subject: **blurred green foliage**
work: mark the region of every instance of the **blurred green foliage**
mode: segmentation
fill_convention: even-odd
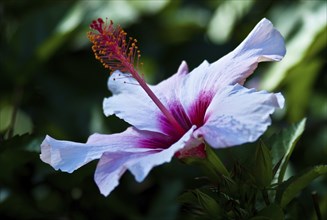
[[[157,83],[175,73],[181,61],[186,60],[191,70],[205,59],[213,62],[237,46],[263,17],[269,18],[285,38],[287,51],[285,59],[277,64],[261,64],[248,84],[272,91],[280,91],[286,96],[286,108],[275,115],[274,122],[267,132],[266,137],[303,118],[307,118],[306,127],[292,155],[287,159],[288,169],[283,171],[285,180],[309,167],[327,163],[327,64],[327,5],[326,1],[281,1],[239,0],[227,1],[168,0],[130,1],[126,0],[106,1],[51,1],[35,0],[31,1],[5,0],[0,3],[0,129],[0,219],[190,219],[185,210],[176,199],[186,189],[192,189],[202,184],[202,171],[196,167],[185,166],[177,160],[154,169],[144,183],[136,183],[130,174],[124,175],[118,188],[107,199],[100,194],[93,180],[95,163],[88,164],[72,174],[57,172],[39,160],[39,146],[45,135],[49,134],[56,138],[83,142],[93,132],[110,133],[123,131],[129,125],[114,117],[105,118],[102,112],[102,99],[110,95],[107,89],[108,72],[94,59],[86,34],[90,22],[99,17],[108,18],[124,27],[128,34],[138,39],[144,65],[144,73],[149,83]],[[311,192],[316,191],[322,216],[327,217],[327,181],[325,175],[312,183],[287,206],[288,214],[285,219],[316,219]],[[243,147],[216,151],[228,165],[231,154],[246,158]],[[214,201],[208,201],[200,190],[194,194],[214,215],[219,212]],[[256,152],[258,163],[264,163],[269,155],[263,147]],[[272,204],[258,214],[264,216],[273,211],[278,215],[280,209]],[[317,167],[306,172],[312,177],[321,171]],[[289,190],[290,181],[283,192]],[[308,178],[299,174],[296,178]],[[278,149],[278,143],[271,148]],[[279,153],[272,150],[272,155]]]

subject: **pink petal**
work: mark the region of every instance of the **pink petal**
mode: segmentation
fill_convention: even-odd
[[[137,181],[139,182],[143,181],[153,167],[157,166],[170,161],[176,152],[184,148],[188,145],[193,145],[192,140],[192,134],[196,126],[193,126],[181,139],[166,149],[162,150],[157,149],[157,150],[148,149],[148,151],[135,153],[129,152],[120,151],[112,152],[107,152],[103,154],[98,164],[95,174],[95,180],[102,194],[106,196],[119,184],[119,179],[127,169],[131,171]]]
[[[193,137],[193,133],[196,127],[197,126],[192,126],[177,142],[173,144],[168,148],[159,152],[145,157],[141,160],[137,161],[133,166],[129,167],[129,169],[133,174],[138,182],[141,182],[148,174],[153,167],[165,163],[170,162],[175,153],[185,148],[186,149],[193,146],[198,143],[198,140],[194,139]]]
[[[228,86],[221,90],[216,94],[207,110],[205,118],[205,124],[194,132],[195,137],[203,137],[213,148],[220,148],[232,146],[255,141],[263,134],[271,122],[270,116],[275,110],[275,108],[282,108],[284,104],[284,97],[280,94],[269,93],[265,91],[261,91],[257,92],[253,89],[248,89],[238,85],[232,86]]]

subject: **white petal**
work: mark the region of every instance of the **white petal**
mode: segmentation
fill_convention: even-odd
[[[196,137],[203,137],[212,147],[219,148],[227,147],[255,141],[262,135],[270,124],[271,123],[270,116],[275,110],[275,108],[283,108],[284,100],[281,94],[275,94],[262,91],[257,92],[253,89],[247,89],[239,85],[228,86],[218,92],[207,110],[205,118],[205,124],[200,128],[194,132]]]
[[[109,89],[113,92],[113,96],[104,99],[103,105],[104,113],[107,116],[115,114],[118,117],[124,120],[139,129],[143,130],[147,130],[156,132],[160,132],[160,126],[158,118],[162,114],[158,107],[155,104],[136,81],[135,79],[125,75],[116,70],[110,77],[108,81]]]
[[[79,143],[67,141],[62,141],[53,139],[49,136],[47,136],[41,145],[41,153],[40,157],[43,162],[50,164],[53,168],[57,170],[59,169],[66,172],[72,172],[78,168],[92,160],[100,158],[100,157],[105,150],[105,146],[88,145],[83,143]]]
[[[266,61],[278,61],[282,59],[286,52],[283,38],[279,32],[275,29],[269,20],[263,18],[256,26],[247,37],[236,49],[212,64],[205,61],[197,68],[187,75],[184,80],[182,92],[180,95],[184,108],[187,110],[192,103],[194,98],[198,96],[203,90],[208,90],[217,91],[218,89],[228,85],[233,85],[237,83],[243,84],[247,77],[251,75],[256,68],[259,62]]]
[[[161,82],[157,85],[151,87],[155,93],[159,95],[163,99],[171,101],[172,99],[175,100],[176,98],[174,97],[179,97],[179,93],[181,88],[181,85],[183,82],[184,77],[188,74],[188,67],[185,61],[183,61],[180,65],[178,69],[177,73],[176,73],[167,79]]]
[[[215,77],[215,80],[219,80],[219,85],[229,85],[237,83],[243,85],[247,77],[251,75],[256,68],[259,62],[270,61],[280,61],[284,56],[286,52],[284,40],[280,33],[275,29],[270,21],[264,18],[259,22],[243,42],[233,51],[210,66],[210,74],[220,75]]]
[[[167,162],[170,162],[175,153],[180,150],[187,146],[192,139],[192,134],[195,128],[196,127],[192,127],[180,140],[168,148],[163,150],[156,150],[150,149],[146,152],[140,152],[136,153],[126,152],[118,151],[120,152],[108,152],[104,153],[99,162],[95,174],[95,180],[99,188],[101,193],[106,196],[119,184],[119,179],[128,168],[135,177],[135,179],[139,182],[143,181],[153,167],[160,165]]]
[[[54,169],[58,170],[59,169],[66,172],[72,172],[87,163],[95,159],[99,159],[104,152],[109,151],[121,151],[121,150],[133,152],[140,152],[148,150],[141,147],[143,146],[137,146],[136,144],[140,137],[139,133],[133,128],[130,128],[125,131],[119,134],[105,135],[96,134],[92,135],[86,143],[80,143],[68,141],[63,141],[54,139],[49,136],[46,137],[41,145],[41,153],[40,157],[42,161],[51,165]]]
[[[148,153],[142,153],[120,152],[108,152],[103,154],[97,166],[96,171],[94,177],[95,181],[98,186],[101,193],[106,196],[110,194],[113,189],[119,184],[119,180],[125,172],[130,164],[134,163],[136,160],[140,159]]]
[[[162,125],[159,119],[161,119],[165,117],[155,104],[138,84],[135,79],[125,74],[125,75],[118,71],[115,71],[108,80],[108,87],[113,92],[113,96],[108,98],[104,99],[103,106],[104,112],[106,116],[115,114],[115,115],[141,130],[145,130],[163,133]],[[188,72],[188,68],[186,62],[183,61],[180,66],[176,74],[154,86],[149,86],[165,107],[168,108],[170,103],[174,100],[176,100],[176,95],[181,87],[182,79]]]

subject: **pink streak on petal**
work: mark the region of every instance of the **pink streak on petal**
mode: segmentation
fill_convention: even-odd
[[[149,150],[145,152],[134,153],[117,151],[115,152],[107,152],[103,154],[98,164],[95,174],[95,180],[99,188],[101,193],[106,196],[119,184],[119,179],[127,169],[131,171],[137,181],[140,182],[146,177],[153,167],[160,165],[167,162],[170,162],[175,153],[188,145],[192,145],[192,134],[196,126],[193,126],[189,131],[185,133],[183,137],[175,143],[173,143],[170,147],[166,149],[156,150]]]
[[[188,114],[191,120],[191,123],[197,126],[197,127],[201,127],[205,122],[205,116],[207,109],[210,104],[212,100],[214,95],[215,94],[210,91],[206,91],[204,90],[200,92],[197,98],[195,98],[193,104],[192,103],[188,110]]]
[[[187,130],[192,127],[192,125],[186,113],[178,100],[173,100],[172,101],[168,103],[168,108],[169,110],[179,122],[182,127],[186,130]],[[159,117],[158,119],[161,125],[161,129],[163,132],[164,133],[176,140],[177,140],[181,137],[169,123],[165,117]]]
[[[174,143],[168,148],[161,151],[157,153],[150,155],[147,156],[141,160],[140,160],[131,167],[129,167],[129,169],[135,177],[135,179],[139,182],[143,181],[153,167],[165,163],[170,162],[175,153],[186,148],[186,149],[191,146],[198,143],[198,140],[194,139],[193,137],[193,133],[196,128],[196,126],[192,126],[181,138]]]
[[[256,91],[253,89],[247,89],[240,85],[233,86],[227,86],[214,97],[207,111],[207,120],[205,124],[194,132],[194,137],[203,137],[213,148],[221,148],[233,146],[249,142],[254,142],[264,133],[271,122],[270,115],[276,110],[274,109],[283,107],[283,97],[279,94],[269,93],[265,91]]]
[[[115,115],[120,118],[131,124],[137,128],[143,130],[147,130],[157,132],[163,132],[160,124],[165,123],[171,128],[171,123],[164,119],[164,123],[159,120],[162,118],[166,118],[158,108],[137,83],[134,78],[126,76],[118,71],[114,71],[108,81],[108,86],[114,95],[104,100],[103,105],[104,112],[106,116]],[[184,60],[180,66],[176,74],[175,74],[168,79],[155,86],[149,86],[165,106],[169,105],[168,101],[174,100],[178,96],[180,85],[184,76],[188,74],[188,68],[186,63]],[[143,120],[146,116],[147,120]],[[176,134],[176,129],[174,127],[175,132]],[[182,135],[180,134],[178,138]]]

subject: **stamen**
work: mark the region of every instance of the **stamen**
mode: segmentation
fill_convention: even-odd
[[[112,71],[119,70],[123,72],[127,72],[134,68],[134,65],[138,66],[139,61],[140,57],[140,51],[136,44],[138,40],[130,38],[126,40],[127,33],[119,26],[114,27],[112,21],[108,24],[104,22],[100,17],[99,19],[95,20],[90,24],[90,28],[98,32],[99,33],[89,32],[88,37],[93,44],[92,49],[95,54],[96,59],[100,60],[104,67],[108,68]]]
[[[130,37],[126,40],[127,33],[119,26],[114,27],[112,20],[108,25],[108,21],[104,22],[101,18],[96,19],[90,24],[90,28],[96,32],[88,32],[88,36],[89,40],[93,43],[92,49],[95,55],[95,58],[99,60],[103,65],[104,67],[109,69],[112,71],[119,70],[122,72],[130,73],[132,77],[136,80],[162,112],[166,117],[167,119],[175,128],[180,135],[184,135],[185,131],[174,117],[161,102],[148,86],[141,75],[139,75],[137,71],[134,67],[138,68],[143,66],[143,63],[139,63],[140,57],[141,57],[139,48],[136,44],[137,40]]]

